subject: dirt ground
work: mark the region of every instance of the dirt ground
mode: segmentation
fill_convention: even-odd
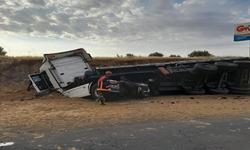
[[[25,88],[15,88],[7,90],[3,88],[1,88],[5,91],[0,94],[0,108],[1,112],[0,123],[0,131],[7,135],[9,130],[13,129],[13,128],[22,126],[27,128],[35,126],[37,130],[41,130],[45,129],[50,130],[62,130],[80,127],[94,126],[104,124],[134,123],[147,121],[164,120],[177,120],[210,117],[216,117],[232,115],[250,114],[250,95],[204,95],[200,96],[196,95],[164,95],[152,97],[148,97],[143,99],[130,99],[126,100],[122,99],[109,102],[106,102],[106,105],[100,105],[91,98],[69,98],[55,92],[43,97],[35,99],[31,99],[36,92],[33,88],[29,93]]]

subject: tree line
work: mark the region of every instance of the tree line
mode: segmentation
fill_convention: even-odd
[[[215,56],[213,55],[207,51],[206,50],[202,51],[200,50],[196,50],[194,51],[189,54],[188,53],[188,57],[208,57]],[[148,57],[161,57],[165,56],[163,54],[158,52],[155,52],[150,54],[149,53]],[[0,56],[4,56],[8,53],[4,50],[4,48],[0,46]],[[127,57],[135,57],[135,55],[131,53],[127,53],[126,56]],[[174,55],[172,54],[168,57],[182,57],[179,55]],[[117,57],[122,57],[122,54],[121,56],[117,54]]]
[[[5,56],[7,53],[2,46],[1,48],[0,46],[0,54],[1,56]]]
[[[200,51],[202,50],[196,50],[194,51],[189,54],[188,53],[188,57],[210,57],[215,56],[213,55],[207,51],[206,50]],[[148,57],[161,57],[165,56],[163,54],[158,52],[154,52],[154,53],[149,54]],[[126,57],[135,57],[135,55],[130,53],[126,54]],[[176,55],[173,54],[169,55],[169,57],[181,57],[180,55]],[[120,57],[119,55],[116,56]]]

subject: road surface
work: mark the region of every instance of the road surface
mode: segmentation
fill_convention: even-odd
[[[33,128],[27,129],[30,134],[20,134],[14,137],[6,135],[3,137],[0,143],[9,142],[14,142],[14,145],[4,147],[0,147],[0,150],[18,150],[16,149],[25,150],[45,150],[43,149],[56,150],[60,149],[63,150],[250,150],[250,115],[239,115],[241,116],[212,118],[206,118],[187,120],[177,120],[167,121],[165,120],[153,122],[144,122],[116,124],[97,125],[92,127],[84,127],[71,130],[52,131],[46,130],[37,130]],[[18,129],[22,131],[22,127],[16,127],[12,130]]]

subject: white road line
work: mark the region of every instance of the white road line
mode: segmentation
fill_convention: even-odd
[[[189,120],[187,121],[179,121],[182,122],[192,123],[194,124],[207,125],[207,126],[212,125],[210,123],[198,121],[196,120]]]
[[[0,147],[9,146],[14,145],[14,142],[8,142],[4,143],[0,143]]]

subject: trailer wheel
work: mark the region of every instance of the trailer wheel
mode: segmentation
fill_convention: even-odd
[[[209,92],[210,94],[214,95],[218,95],[219,94],[224,95],[228,94],[229,90],[228,92],[228,89],[224,88],[220,89],[211,89],[210,87]]]
[[[230,92],[238,94],[246,94],[250,93],[250,88],[246,88],[231,86],[228,87],[228,88]]]
[[[212,73],[216,72],[217,68],[215,65],[207,63],[196,63],[194,66],[194,70],[199,73],[205,74]]]
[[[100,97],[101,95],[101,93],[97,90],[98,86],[98,84],[96,83],[91,87],[91,91],[90,92],[92,93],[90,93],[93,98],[96,99]]]
[[[190,95],[204,95],[205,94],[205,90],[202,88],[198,90],[189,90],[185,89],[185,94]]]
[[[249,91],[245,91],[231,90],[230,88],[229,92],[235,94],[249,94]]]
[[[237,69],[238,65],[239,64],[227,62],[215,62],[214,64],[217,68],[218,70],[229,71],[229,70],[233,70]]]
[[[241,91],[250,91],[250,88],[239,87],[231,86],[230,85],[229,89]]]
[[[239,65],[237,66],[241,69],[249,69],[250,67],[250,61],[234,61],[232,62]]]
[[[165,95],[171,93],[180,93],[182,91],[181,87],[174,86],[172,87],[158,87],[157,90],[160,95]]]

